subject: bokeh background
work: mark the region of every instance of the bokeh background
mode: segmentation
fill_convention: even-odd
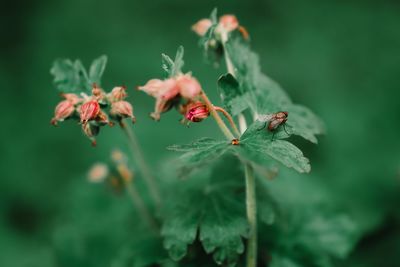
[[[109,157],[110,150],[117,147],[127,151],[124,136],[117,128],[103,130],[98,140],[98,148],[92,148],[77,126],[71,122],[62,124],[57,128],[51,127],[49,121],[59,97],[53,86],[49,70],[54,59],[59,57],[80,58],[86,66],[96,57],[107,53],[109,61],[103,80],[104,88],[109,89],[118,84],[127,84],[138,121],[135,128],[147,159],[154,167],[172,154],[164,149],[169,144],[186,142],[201,136],[213,136],[218,134],[212,121],[186,129],[177,123],[179,116],[175,113],[168,114],[157,124],[147,117],[153,106],[153,99],[133,89],[151,78],[162,76],[160,53],[174,54],[179,44],[185,47],[185,70],[191,70],[216,102],[216,78],[225,71],[206,64],[198,45],[198,39],[189,27],[200,18],[207,16],[216,5],[221,13],[234,13],[250,32],[253,49],[259,53],[263,70],[285,88],[295,101],[310,107],[326,122],[327,135],[322,137],[318,146],[300,142],[313,167],[312,174],[299,179],[314,179],[345,199],[354,211],[369,224],[373,225],[346,262],[341,262],[339,266],[398,266],[400,247],[400,214],[399,210],[400,162],[399,88],[400,60],[400,2],[395,0],[375,1],[264,0],[196,1],[178,0],[126,1],[63,0],[57,1],[32,1],[16,0],[3,2],[0,11],[0,78],[1,114],[0,243],[0,266],[15,267],[36,266],[40,267],[57,266],[55,242],[63,232],[59,229],[78,227],[79,222],[68,221],[72,209],[84,209],[77,217],[92,209],[98,209],[92,216],[92,225],[119,223],[106,218],[111,216],[105,200],[101,203],[84,203],[96,189],[86,181],[87,170],[95,162]],[[72,201],[80,194],[79,201]]]

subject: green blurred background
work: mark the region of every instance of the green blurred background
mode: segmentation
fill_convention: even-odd
[[[220,13],[234,13],[250,32],[253,49],[259,53],[263,70],[285,88],[296,102],[309,106],[325,121],[328,134],[322,138],[318,146],[300,142],[313,167],[313,173],[300,179],[314,179],[344,198],[349,199],[353,209],[368,223],[374,221],[371,231],[358,245],[348,262],[355,262],[355,266],[396,266],[387,259],[397,257],[400,250],[399,210],[400,160],[399,124],[400,26],[400,1],[387,1],[256,0],[192,1],[183,0],[121,1],[87,1],[79,0],[48,1],[30,1],[16,0],[2,3],[0,21],[0,92],[2,109],[0,203],[0,266],[55,266],[54,235],[63,223],[61,218],[73,208],[68,199],[79,189],[84,196],[94,189],[86,183],[86,172],[92,163],[109,157],[110,150],[117,147],[127,150],[123,134],[116,128],[104,129],[98,139],[98,147],[94,149],[73,122],[62,123],[58,128],[51,127],[49,122],[59,98],[58,93],[52,86],[49,70],[54,59],[59,57],[80,58],[86,66],[96,57],[107,53],[109,61],[103,80],[104,89],[111,89],[113,85],[126,84],[138,119],[135,129],[149,162],[155,166],[171,154],[164,149],[169,144],[186,142],[201,136],[218,135],[209,129],[214,126],[212,121],[186,129],[177,123],[179,116],[172,112],[165,115],[158,124],[147,117],[153,106],[153,100],[133,88],[153,77],[162,77],[160,53],[174,54],[179,44],[185,47],[185,70],[191,70],[216,102],[216,78],[225,71],[207,65],[198,46],[198,39],[189,27],[200,18],[208,16],[213,7],[217,6]],[[106,209],[98,212],[98,219],[109,216]]]

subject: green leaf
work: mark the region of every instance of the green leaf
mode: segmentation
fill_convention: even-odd
[[[226,110],[233,116],[235,116],[241,113],[250,106],[249,97],[249,93],[245,93],[243,94],[240,90],[238,81],[229,73],[221,76],[218,80],[218,87],[222,101]]]
[[[164,54],[162,54],[162,67],[166,73],[168,78],[169,77],[174,77],[180,73],[182,72],[182,68],[184,64],[183,58],[184,54],[184,50],[183,46],[179,46],[175,57],[175,60],[172,60],[168,55]]]
[[[179,167],[182,173],[188,174],[195,169],[200,167],[213,161],[224,154],[229,148],[229,142],[223,141],[217,141],[213,139],[209,138],[202,138],[190,144],[184,145],[173,145],[166,148],[170,150],[182,152],[187,152],[180,157]]]
[[[303,267],[303,265],[300,265],[289,258],[278,254],[274,254],[271,256],[272,260],[268,266],[271,267]]]
[[[105,55],[103,55],[93,61],[90,67],[89,74],[90,83],[92,84],[95,83],[100,86],[101,84],[101,79],[105,69],[107,62],[107,56]]]
[[[162,228],[162,234],[165,238],[164,245],[169,252],[172,258],[178,260],[185,256],[187,250],[187,246],[193,243],[195,239],[197,231],[199,232],[199,239],[207,253],[213,253],[214,260],[219,264],[226,264],[233,267],[244,250],[243,237],[247,236],[248,229],[245,212],[243,189],[243,172],[236,157],[228,156],[212,165],[212,170],[209,169],[187,180],[177,180],[171,187],[176,189],[170,195],[167,207],[165,211],[165,223]]]
[[[324,133],[324,126],[320,119],[310,110],[300,105],[293,104],[289,97],[280,85],[261,72],[258,55],[251,51],[248,43],[242,41],[241,38],[230,38],[226,45],[227,52],[231,58],[232,62],[235,67],[238,84],[235,88],[242,93],[240,95],[247,97],[241,98],[240,106],[236,100],[234,105],[238,105],[238,109],[242,109],[244,105],[248,105],[252,111],[253,115],[260,114],[269,114],[281,111],[288,111],[289,115],[287,125],[293,128],[289,131],[293,134],[298,135],[314,143],[317,143],[316,135]],[[279,138],[286,138],[281,133]],[[244,104],[245,100],[249,103]]]
[[[309,141],[313,143],[317,143],[318,141],[316,135],[325,133],[325,128],[323,122],[309,109],[301,105],[295,105],[295,104],[288,107],[287,111],[289,112],[289,115],[287,123],[289,130],[290,134],[298,135]]]
[[[104,71],[107,61],[107,57],[104,55],[93,61],[90,68],[89,75],[88,75],[86,70],[80,60],[71,61],[70,59],[58,59],[54,62],[50,72],[54,77],[53,81],[55,85],[58,90],[64,93],[90,93],[92,88],[92,83],[101,84],[101,77]]]
[[[72,61],[69,59],[57,59],[53,64],[50,72],[54,77],[53,81],[57,89],[62,92],[66,93],[89,92],[91,87],[88,78],[87,73],[80,60]]]
[[[249,93],[251,103],[250,107],[254,113],[274,113],[291,104],[291,100],[284,90],[279,85],[264,74],[262,73],[259,62],[259,56],[252,52],[247,42],[242,42],[241,38],[230,38],[225,47],[236,70],[236,75],[242,94]]]

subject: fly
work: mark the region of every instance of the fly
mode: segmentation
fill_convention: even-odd
[[[273,132],[272,141],[275,134],[275,130],[280,126],[282,125],[284,130],[286,134],[291,135],[287,132],[286,127],[286,123],[288,119],[288,112],[286,111],[281,111],[276,113],[263,115],[259,115],[257,116],[257,120],[264,123],[263,127],[258,130],[264,129],[267,126],[268,131]]]

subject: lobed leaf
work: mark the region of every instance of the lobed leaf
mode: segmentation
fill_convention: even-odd
[[[221,76],[218,80],[218,87],[223,104],[225,109],[233,116],[235,116],[241,113],[248,108],[252,104],[249,100],[249,93],[242,93],[239,87],[239,83],[234,77],[234,76],[229,73]]]
[[[53,81],[55,85],[58,90],[64,93],[90,93],[91,88],[93,83],[101,84],[101,78],[105,69],[107,58],[106,56],[102,56],[97,59],[93,61],[89,71],[89,75],[80,60],[71,61],[70,59],[58,59],[54,62],[50,72],[54,77]]]
[[[190,144],[184,145],[173,145],[166,148],[170,150],[182,152],[187,152],[180,156],[179,168],[180,168],[182,174],[188,175],[191,171],[213,161],[223,155],[229,148],[229,143],[225,141],[217,141],[210,138],[202,138]]]
[[[105,55],[103,55],[93,61],[90,67],[89,74],[90,84],[96,83],[97,85],[101,85],[101,79],[103,74],[106,67],[107,61],[107,56]]]
[[[168,78],[169,77],[173,77],[177,75],[182,72],[182,70],[184,63],[183,58],[184,54],[184,50],[183,46],[179,46],[175,57],[175,60],[172,60],[168,55],[164,54],[162,54],[162,67],[166,73]]]
[[[207,253],[213,253],[214,260],[219,264],[226,264],[233,267],[244,250],[243,237],[247,236],[248,228],[245,215],[244,198],[242,193],[243,185],[243,172],[236,157],[228,156],[214,164],[211,171],[207,170],[200,175],[195,176],[188,180],[186,184],[181,180],[177,180],[174,188],[177,188],[170,197],[169,206],[165,212],[166,216],[165,223],[162,228],[162,234],[165,238],[164,246],[169,252],[173,259],[181,259],[186,254],[187,246],[194,242],[196,236],[196,232],[199,231],[199,239]]]

